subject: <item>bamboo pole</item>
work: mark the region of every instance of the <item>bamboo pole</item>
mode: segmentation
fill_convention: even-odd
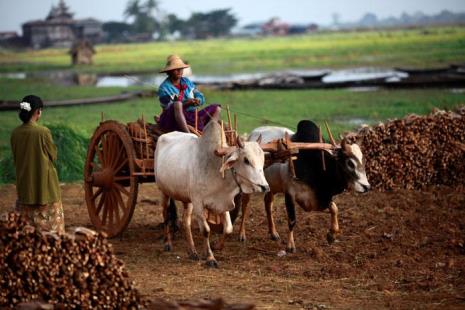
[[[237,129],[237,113],[234,113],[234,129],[236,137],[237,138],[238,134],[239,136]]]
[[[198,131],[198,108],[196,108],[195,111],[195,130]]]
[[[225,146],[224,145],[224,138],[223,140],[224,134],[224,124],[222,119],[221,122],[221,147]],[[224,169],[222,169],[222,176],[223,180],[225,176],[224,173]],[[224,164],[224,156],[222,156],[222,168]]]
[[[149,159],[150,155],[149,153],[149,149],[148,142],[149,142],[148,138],[147,129],[143,114],[142,115],[142,119],[144,127],[145,140],[146,154],[146,159]],[[145,160],[144,162],[144,174],[146,169],[145,164]]]
[[[227,105],[227,112],[228,122],[229,138],[232,143],[234,137],[232,135],[232,130],[231,132],[232,127],[231,116],[230,112],[229,105]]]
[[[326,130],[327,130],[330,142],[332,144],[333,144],[335,147],[336,143],[329,127],[328,123],[325,121]]]
[[[326,171],[325,160],[324,155],[324,151],[322,148],[321,152],[321,156],[322,160],[323,171]],[[321,126],[318,126],[319,130],[319,142],[322,143],[323,143],[322,133],[321,130]]]
[[[291,142],[290,144],[286,145],[289,150],[295,149],[316,150],[333,150],[334,146],[330,144],[326,143],[309,143]],[[262,144],[260,144],[260,146],[264,152],[275,152],[280,150],[279,144],[282,141],[278,140],[276,141],[272,141],[268,143]]]

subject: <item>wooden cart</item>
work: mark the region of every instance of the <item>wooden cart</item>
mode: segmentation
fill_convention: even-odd
[[[87,156],[84,168],[84,183],[85,197],[90,220],[97,230],[106,232],[109,237],[117,236],[123,233],[132,218],[137,201],[138,189],[139,184],[155,182],[154,169],[154,153],[158,137],[163,133],[156,125],[145,122],[143,117],[135,122],[124,124],[114,120],[103,121],[103,115],[102,120],[96,129],[90,141],[87,152]],[[231,121],[231,117],[228,108],[228,117],[229,121],[226,126],[225,132],[228,144],[232,146],[236,138],[237,118],[234,114],[234,126]],[[197,128],[188,126],[192,133],[201,135]],[[221,226],[214,229],[220,230]]]
[[[138,189],[139,184],[144,183],[155,182],[154,169],[154,152],[158,138],[163,132],[155,125],[146,123],[143,118],[125,125],[114,120],[103,121],[103,115],[102,120],[90,140],[84,170],[84,186],[86,202],[90,219],[97,230],[106,232],[110,238],[123,233],[132,218],[137,201]],[[267,152],[266,165],[279,161],[284,161],[298,152],[299,149],[331,149],[334,145],[322,143],[293,143],[287,135],[284,139],[261,145],[262,149]],[[228,108],[228,123],[225,130],[228,145],[235,145],[237,134],[237,118],[234,114],[234,123],[231,122],[231,117]],[[219,222],[218,217],[213,216],[211,222],[213,231],[222,231],[222,226]],[[192,133],[201,135],[196,128],[190,127]],[[231,217],[237,217],[237,210]]]

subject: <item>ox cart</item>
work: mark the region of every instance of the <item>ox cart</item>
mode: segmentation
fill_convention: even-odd
[[[124,124],[114,120],[103,120],[102,114],[102,120],[96,129],[89,143],[84,170],[84,184],[85,198],[90,219],[97,230],[106,232],[109,237],[114,237],[122,234],[128,225],[133,215],[137,201],[139,183],[155,183],[154,168],[154,153],[158,137],[163,133],[156,124],[146,123],[143,117],[135,122]],[[261,145],[262,149],[267,152],[266,165],[279,161],[284,161],[291,157],[300,149],[331,149],[334,145],[323,143],[293,143],[287,135],[284,139]],[[234,122],[231,122],[231,116],[228,108],[228,122],[224,129],[227,145],[235,145],[237,136],[237,118],[234,114]],[[211,216],[212,231],[222,232],[222,226],[217,216]],[[194,127],[189,127],[190,131],[198,136],[202,134]],[[237,214],[237,207],[232,217],[233,222]]]
[[[158,137],[164,133],[156,124],[147,123],[143,117],[134,122],[123,124],[114,120],[103,120],[103,113],[102,120],[96,129],[89,143],[84,169],[84,187],[86,204],[91,222],[97,230],[106,232],[109,237],[121,235],[128,225],[133,215],[137,200],[139,183],[155,183],[154,168],[154,153]],[[233,144],[237,136],[236,130],[237,126],[237,116],[234,114],[234,126],[231,120],[231,116],[228,108],[228,123],[225,130],[226,141],[229,145]],[[197,128],[197,116],[195,127],[188,126],[191,132],[199,136],[202,134]],[[220,230],[222,226],[218,223],[218,227],[213,227],[214,230]]]

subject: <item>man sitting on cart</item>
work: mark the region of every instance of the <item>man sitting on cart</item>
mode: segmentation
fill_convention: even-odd
[[[167,59],[166,67],[159,73],[166,73],[168,76],[159,87],[158,92],[160,102],[163,110],[158,122],[160,127],[163,131],[178,131],[189,132],[188,124],[194,128],[196,121],[196,111],[197,107],[205,104],[205,100],[204,96],[196,87],[194,83],[187,78],[183,76],[183,69],[189,67],[178,55],[170,55]],[[212,119],[219,120],[220,111],[221,111],[220,105],[212,104],[197,112],[197,130],[202,131],[204,126]]]

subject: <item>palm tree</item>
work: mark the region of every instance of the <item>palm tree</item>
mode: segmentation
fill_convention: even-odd
[[[146,8],[148,14],[150,15],[153,10],[158,10],[158,8],[159,4],[157,0],[147,0],[145,4],[145,8]]]
[[[127,5],[125,10],[124,15],[126,18],[133,17],[136,19],[141,13],[141,9],[140,0],[130,0]]]

